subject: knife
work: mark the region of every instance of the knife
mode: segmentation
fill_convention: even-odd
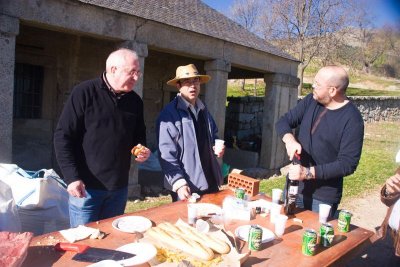
[[[100,248],[91,247],[87,245],[81,244],[66,243],[60,242],[55,245],[55,249],[58,251],[72,251],[77,253],[72,259],[77,261],[90,262],[95,263],[104,260],[112,260],[117,261],[126,259],[134,257],[136,255],[129,253],[115,250]]]

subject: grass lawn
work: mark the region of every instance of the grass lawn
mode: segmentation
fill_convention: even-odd
[[[375,189],[383,184],[387,178],[393,174],[397,167],[395,163],[395,156],[400,147],[400,122],[381,122],[379,123],[371,123],[365,125],[365,133],[363,149],[360,163],[355,173],[349,176],[344,179],[344,186],[343,201],[348,201],[353,198],[360,197]],[[136,203],[129,201],[127,205],[126,212],[131,212],[162,205],[171,202],[170,197],[164,197],[148,199],[144,201],[136,201]],[[261,181],[260,186],[260,190],[270,197],[272,188],[284,188],[285,178],[282,176]]]

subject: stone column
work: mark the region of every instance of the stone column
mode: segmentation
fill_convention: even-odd
[[[267,74],[263,77],[266,85],[263,114],[262,142],[259,166],[272,171],[276,172],[288,162],[288,158],[286,152],[285,147],[281,139],[277,134],[275,130],[275,124],[279,119],[283,115],[290,109],[296,105],[298,97],[297,92],[297,87],[299,83],[299,79],[297,77],[284,74],[275,73],[271,74]]]
[[[126,41],[121,44],[121,48],[122,47],[134,50],[137,54],[139,58],[140,66],[142,74],[140,78],[136,83],[134,90],[142,99],[143,97],[143,77],[145,74],[145,59],[148,55],[148,48],[147,44],[140,43],[133,41]]]
[[[145,74],[145,59],[148,55],[148,49],[147,44],[140,43],[133,41],[126,41],[121,44],[121,48],[122,47],[134,50],[137,54],[139,58],[140,66],[142,75],[136,83],[134,90],[142,99],[143,97],[143,77]],[[138,166],[132,155],[130,172],[129,173],[128,197],[139,197],[141,193],[141,189],[138,180],[139,173]],[[144,111],[146,108],[144,105]]]
[[[12,163],[12,143],[13,121],[13,104],[14,82],[14,77],[16,40],[16,36],[19,32],[19,19],[0,14],[0,108],[0,163]]]
[[[205,101],[208,109],[212,115],[215,121],[218,128],[218,135],[220,139],[224,139],[225,118],[226,108],[227,82],[228,78],[228,74],[231,70],[231,64],[225,60],[217,59],[212,61],[207,61],[204,66],[207,75],[211,76],[211,80],[205,85]]]

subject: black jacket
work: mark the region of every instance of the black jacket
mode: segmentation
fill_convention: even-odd
[[[119,97],[109,90],[102,78],[85,81],[75,87],[65,105],[57,126],[54,136],[54,143],[57,159],[65,181],[68,184],[77,180],[83,180],[87,189],[113,190],[126,187],[128,184],[131,155],[130,150],[139,143],[145,144],[146,138],[146,132],[143,115],[143,103],[140,97],[133,91]]]

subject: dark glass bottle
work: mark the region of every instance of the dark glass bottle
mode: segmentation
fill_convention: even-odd
[[[287,180],[287,186],[285,202],[285,208],[284,206],[285,214],[288,215],[293,215],[295,210],[296,204],[296,199],[298,194],[298,190],[299,182],[296,180],[290,180],[288,177]]]
[[[299,181],[297,180],[290,180],[288,176],[287,175],[286,186],[285,205],[284,210],[286,215],[293,215],[295,210],[296,204],[296,200],[298,193]],[[295,153],[292,164],[299,164],[300,162],[300,155],[296,153]]]

